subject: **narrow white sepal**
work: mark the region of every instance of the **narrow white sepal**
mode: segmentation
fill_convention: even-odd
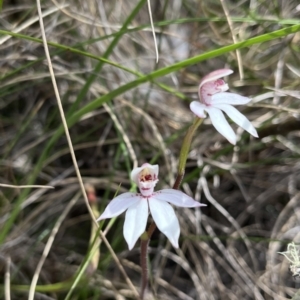
[[[238,125],[255,137],[258,137],[257,131],[248,119],[234,107],[230,105],[224,104],[220,104],[215,106],[217,107],[215,108],[219,108],[222,110]]]
[[[158,200],[154,198],[150,198],[149,201],[149,206],[151,214],[159,230],[164,234],[165,234],[175,248],[178,248],[178,241],[180,233],[180,228],[178,220],[173,208],[167,202]]]
[[[234,93],[224,92],[220,92],[222,93],[217,93],[211,96],[211,105],[216,107],[217,104],[224,104],[239,105],[243,105],[249,103],[251,100],[251,98],[245,97]]]
[[[213,125],[219,133],[225,137],[231,144],[235,145],[236,143],[236,135],[231,127],[227,121],[224,115],[220,109],[212,107],[207,107],[206,110],[207,111],[209,115]]]
[[[161,201],[165,201],[173,204],[179,207],[194,207],[207,206],[204,204],[202,204],[196,201],[195,200],[184,193],[180,191],[172,189],[166,189],[159,191],[155,192],[151,199],[155,198],[156,199]]]
[[[127,211],[125,216],[125,220],[123,230],[123,234],[126,241],[130,250],[133,248],[136,242],[141,235],[145,230],[148,217],[148,202],[145,198],[141,198],[141,199],[137,204],[130,207]]]
[[[200,118],[205,118],[206,116],[205,111],[204,113],[204,109],[207,107],[198,101],[194,101],[190,103],[190,108],[192,112]]]
[[[115,198],[109,203],[104,211],[101,215],[97,220],[98,221],[109,218],[112,218],[118,216],[131,206],[136,204],[142,197],[139,194],[127,192],[120,195]]]

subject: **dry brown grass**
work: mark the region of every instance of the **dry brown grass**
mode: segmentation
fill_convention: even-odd
[[[95,186],[100,212],[116,192],[126,192],[131,186],[128,175],[132,166],[153,160],[161,166],[159,188],[170,187],[174,181],[179,153],[185,130],[193,118],[186,100],[197,99],[197,85],[204,75],[217,68],[230,67],[236,72],[227,79],[231,90],[253,98],[250,106],[240,108],[257,127],[260,139],[253,139],[235,127],[240,137],[239,146],[233,147],[216,132],[207,118],[193,141],[182,189],[188,194],[209,205],[201,210],[177,209],[182,231],[179,250],[174,250],[159,232],[154,232],[149,251],[152,277],[147,297],[151,299],[277,299],[296,299],[299,286],[289,270],[289,261],[277,253],[286,251],[288,242],[299,243],[300,150],[299,91],[300,62],[299,57],[299,33],[286,37],[240,49],[241,63],[235,51],[210,59],[134,88],[82,116],[69,130],[83,181]],[[49,148],[49,141],[57,132],[61,122],[41,42],[1,35],[0,40],[0,68],[2,79],[0,83],[0,142],[1,148],[0,183],[17,186],[30,184],[52,186],[56,189],[34,188],[24,192],[19,188],[0,186],[1,211],[0,222],[2,233],[19,202],[20,208],[0,247],[0,267],[4,290],[4,278],[12,299],[27,299],[29,287],[54,225],[80,188],[76,176],[66,140],[62,134]],[[284,23],[295,24],[299,15],[298,1],[224,1],[229,14],[226,19],[221,1],[151,1],[154,23],[189,18],[189,21],[155,27],[160,55],[159,63],[155,64],[155,53],[146,2],[128,28],[149,24],[146,28],[124,34],[109,56],[110,60],[135,71],[145,74],[176,62],[233,43],[233,39],[240,41],[282,28]],[[64,7],[54,1],[42,3],[46,36],[49,41],[73,47],[79,43],[87,43],[75,47],[98,56],[103,55],[113,38],[91,41],[117,32],[138,1],[66,1]],[[78,269],[88,255],[91,220],[81,197],[60,225],[56,237],[40,273],[35,299],[65,299]],[[52,62],[65,113],[68,117],[95,99],[135,79],[135,75],[105,63],[100,72],[95,72],[96,60],[70,51],[62,51],[55,47],[50,47]],[[99,268],[79,283],[70,299],[131,299],[133,294],[102,243]],[[29,1],[5,2],[0,20],[1,28],[41,39],[35,4]],[[127,250],[122,234],[123,218],[119,217],[106,231],[106,226],[102,228],[130,278],[138,290],[140,284],[139,249]],[[92,74],[94,79],[76,108],[74,102]],[[162,83],[185,95],[186,101],[160,87],[157,83]],[[47,147],[45,159],[38,161]],[[239,78],[239,71],[244,74],[244,79]],[[35,173],[34,183],[29,181]],[[7,292],[3,299],[10,299]],[[215,17],[224,18],[216,22]]]

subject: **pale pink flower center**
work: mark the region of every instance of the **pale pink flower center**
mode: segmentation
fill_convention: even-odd
[[[152,172],[151,171],[150,169],[146,168],[140,172],[138,179],[139,177],[138,183],[140,191],[142,195],[142,196],[147,197],[151,196],[153,193],[154,188],[158,180],[156,174]]]
[[[218,79],[217,80],[205,83],[201,87],[199,91],[199,94],[200,102],[208,106],[212,105],[211,104],[212,96],[213,95],[217,93],[225,91],[228,89],[228,86],[223,79]]]

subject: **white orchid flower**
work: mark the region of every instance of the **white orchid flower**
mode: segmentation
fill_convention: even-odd
[[[231,105],[241,105],[249,103],[251,99],[234,93],[224,92],[228,90],[228,85],[220,78],[229,75],[233,73],[233,71],[229,69],[219,69],[205,76],[200,83],[198,92],[200,102],[196,101],[191,102],[190,107],[191,111],[200,118],[206,118],[204,111],[208,113],[212,123],[216,130],[221,134],[231,143],[235,145],[236,143],[236,135],[224,116],[223,111],[238,125],[255,137],[258,137],[257,131],[247,118]]]
[[[180,233],[180,229],[179,222],[172,207],[169,203],[173,204],[180,207],[195,207],[206,206],[197,202],[187,195],[180,191],[172,189],[165,189],[160,191],[154,192],[154,188],[158,180],[158,175],[159,169],[158,165],[152,165],[145,163],[140,167],[132,169],[131,178],[139,187],[140,193],[135,193],[127,192],[118,196],[111,201],[97,221],[118,216],[126,210],[125,221],[123,231],[124,236],[130,250],[133,248],[137,240],[145,231],[148,217],[150,211],[153,218],[159,230],[165,234],[175,248],[178,248],[178,241]]]

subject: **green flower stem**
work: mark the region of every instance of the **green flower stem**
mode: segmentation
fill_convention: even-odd
[[[197,117],[189,128],[184,138],[182,146],[180,153],[179,160],[177,175],[174,185],[173,184],[173,189],[179,189],[181,183],[185,173],[185,168],[188,155],[193,137],[198,127],[202,124],[203,120]],[[145,291],[148,283],[148,276],[147,259],[148,247],[150,239],[152,235],[156,228],[156,224],[153,220],[147,231],[143,233],[141,237],[140,236],[141,242],[141,254],[140,261],[142,272],[142,282],[140,294],[141,299],[143,300]]]
[[[184,176],[186,163],[191,144],[193,136],[198,127],[202,124],[203,120],[203,119],[197,117],[194,121],[193,123],[188,130],[185,136],[180,153],[178,168],[177,175],[175,182],[173,186],[173,189],[178,189],[181,183]]]

